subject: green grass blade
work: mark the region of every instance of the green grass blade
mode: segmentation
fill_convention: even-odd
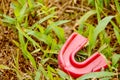
[[[17,0],[22,6],[26,3],[26,0]]]
[[[70,21],[71,20],[59,20],[61,21],[53,22],[49,25],[48,26],[46,30],[45,29],[45,34],[49,34],[49,33],[53,28],[54,27],[61,25]]]
[[[61,70],[57,69],[57,72],[63,80],[70,80],[69,75],[68,75],[64,72]]]
[[[95,5],[97,14],[97,18],[98,22],[101,20],[100,13],[100,6],[98,5],[98,1],[95,1]]]
[[[41,33],[37,31],[27,30],[26,29],[27,34],[31,35],[35,37],[39,40],[42,41],[50,46],[52,42],[52,38],[51,37]]]
[[[19,16],[17,16],[17,18],[20,24],[22,22],[25,16],[25,13],[27,9],[27,4],[24,4],[20,11]]]
[[[39,67],[38,69],[35,74],[36,74],[35,79],[36,80],[40,80],[41,74],[42,76],[40,69],[39,71]]]
[[[11,16],[3,15],[3,18],[5,19],[1,19],[3,23],[4,22],[10,24],[15,24],[16,22],[16,20],[15,19],[10,17]]]
[[[0,69],[9,69],[7,70],[11,69],[7,66],[0,64]]]
[[[115,66],[120,59],[120,54],[114,54],[112,57],[112,66]]]
[[[22,35],[24,35],[28,40],[32,42],[33,45],[38,47],[41,48],[37,42],[36,42],[29,36],[23,31],[18,23],[17,23],[16,27],[18,31],[20,31]]]
[[[114,31],[117,38],[118,43],[120,44],[120,34],[118,30],[119,29],[114,28]]]
[[[34,57],[31,55],[32,54],[28,52],[27,47],[27,43],[25,43],[23,35],[22,36],[21,32],[19,32],[19,40],[21,44],[21,49],[24,55],[29,59],[32,64],[32,65],[36,70],[37,66],[36,68],[36,63]]]
[[[38,67],[39,71],[41,71],[42,75],[47,79],[45,80],[49,80],[48,79],[47,73],[42,65],[39,65],[39,69]]]
[[[20,16],[24,16],[25,13],[27,8],[27,4],[24,4],[20,11]]]
[[[65,37],[64,33],[65,35],[63,28],[57,27],[53,27],[53,30],[56,34],[60,40],[60,41],[64,42],[65,41]]]
[[[54,15],[57,13],[53,13],[41,19],[36,23],[39,23],[40,24],[49,19],[55,17]]]
[[[96,1],[92,0],[88,0],[88,4],[90,4],[94,5],[94,2]]]
[[[116,7],[118,12],[120,13],[120,5],[118,0],[114,0]]]
[[[115,76],[116,74],[112,72],[93,72],[88,74],[81,76],[83,77],[81,77],[76,80],[83,80],[91,78],[100,78],[104,77],[102,78],[107,77]]]
[[[34,0],[28,0],[28,4],[30,8],[33,8],[35,4]]]
[[[89,11],[84,15],[79,19],[81,20],[78,20],[77,24],[79,24],[79,28],[78,32],[81,33],[83,32],[84,22],[91,16],[97,13],[96,12],[95,10],[90,10],[92,11]]]
[[[113,24],[115,34],[119,44],[120,44],[120,30],[116,24],[112,21],[111,22],[112,26]]]
[[[107,25],[114,16],[108,16],[104,18],[99,22],[94,31],[94,43],[99,33],[104,30]]]
[[[119,25],[120,23],[120,13],[117,13],[115,17],[116,20]]]

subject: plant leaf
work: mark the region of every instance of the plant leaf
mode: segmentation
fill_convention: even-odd
[[[39,20],[37,23],[41,24],[42,23],[50,18],[55,17],[54,15],[57,13],[52,13],[54,14],[51,14]]]
[[[84,75],[77,79],[78,80],[83,80],[91,78],[101,78],[104,77],[102,78],[106,77],[110,77],[115,75],[115,73],[111,72],[94,72]]]
[[[68,75],[64,72],[58,69],[57,68],[57,72],[63,80],[67,80],[65,79],[70,80],[69,75]]]
[[[77,24],[79,24],[79,28],[78,32],[81,33],[83,32],[84,22],[91,16],[97,13],[96,12],[95,10],[90,10],[92,11],[89,11],[84,15],[80,18],[81,19],[77,21]]]
[[[65,40],[64,30],[62,28],[58,27],[53,27],[53,30],[56,34],[60,40],[60,41],[64,42]]]
[[[35,37],[39,40],[42,41],[50,46],[52,42],[52,38],[51,37],[41,33],[37,31],[27,30],[25,31],[30,35],[34,36]]]
[[[48,26],[46,30],[45,29],[45,34],[48,34],[53,28],[54,27],[61,25],[70,21],[71,20],[59,20],[61,21],[53,22],[49,25]]]
[[[112,65],[115,66],[120,59],[120,54],[114,54],[112,57]]]
[[[107,25],[114,16],[108,16],[106,17],[101,20],[100,21],[94,30],[94,39],[93,37],[94,41],[94,45],[96,40],[96,39],[99,33],[104,30]]]
[[[20,31],[19,32],[19,40],[21,44],[21,49],[24,55],[25,56],[29,59],[32,64],[32,65],[36,70],[37,66],[36,68],[36,63],[34,58],[31,54],[31,53],[28,52],[27,47],[27,43],[25,43],[24,38]]]
[[[0,64],[0,69],[11,69],[9,67],[4,65]]]
[[[25,4],[26,0],[16,0],[23,6]]]
[[[114,27],[114,31],[117,38],[119,45],[120,43],[120,35],[119,30]]]
[[[15,24],[16,20],[15,19],[10,17],[11,16],[3,15],[4,19],[2,19],[2,23],[3,22],[11,24]]]

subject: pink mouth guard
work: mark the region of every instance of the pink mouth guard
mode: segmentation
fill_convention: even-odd
[[[61,69],[65,72],[70,75],[74,78],[77,78],[83,75],[91,72],[95,72],[99,71],[103,68],[107,68],[107,65],[105,57],[100,53],[98,52],[94,53],[93,55],[84,61],[82,62],[77,62],[75,59],[75,55],[78,51],[82,49],[84,45],[88,42],[87,38],[84,37],[77,33],[73,33],[68,39],[64,45],[63,46],[58,55],[58,63]]]

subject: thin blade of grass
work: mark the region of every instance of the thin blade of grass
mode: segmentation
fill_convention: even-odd
[[[16,20],[15,19],[10,17],[11,16],[3,15],[4,19],[1,19],[2,21],[3,22],[11,24],[15,24]]]
[[[0,64],[0,69],[8,69],[9,71],[10,68],[8,66]]]
[[[21,34],[25,36],[28,40],[32,42],[33,45],[38,47],[41,48],[37,42],[36,42],[29,36],[22,30],[19,24],[16,25],[17,30],[21,32]]]
[[[40,69],[39,71],[39,67],[35,74],[36,76],[35,75],[35,80],[40,80],[41,74],[42,76]]]
[[[54,15],[57,13],[53,13],[43,18],[36,23],[39,23],[40,24],[49,19],[55,17]]]
[[[101,20],[100,13],[100,8],[99,10],[100,6],[98,5],[98,1],[95,1],[95,5],[97,14],[97,18],[98,22]]]
[[[50,46],[52,42],[52,38],[51,37],[41,33],[37,31],[27,30],[26,29],[27,34],[31,35],[35,37],[39,40],[42,41]]]
[[[66,73],[59,69],[57,69],[57,72],[63,80],[67,80],[65,79],[70,80],[69,75],[66,74]]]
[[[70,21],[71,20],[59,20],[61,21],[53,22],[49,25],[48,26],[46,30],[45,29],[45,34],[48,34],[53,28],[54,27],[61,25]]]
[[[24,38],[20,31],[19,32],[19,40],[21,44],[21,49],[24,55],[29,59],[32,64],[32,65],[36,70],[37,66],[36,68],[36,63],[34,58],[31,54],[31,53],[28,52],[27,47],[27,43],[25,43]]]
[[[118,43],[120,44],[120,35],[119,31],[115,28],[114,27],[114,31],[117,38]]]
[[[39,71],[41,71],[45,78],[48,80],[48,78],[47,73],[42,65],[39,65],[39,69],[38,67]]]
[[[111,22],[112,26],[113,24],[115,34],[119,44],[120,44],[120,30],[116,24],[112,21]]]
[[[35,4],[34,0],[28,0],[28,4],[30,8],[33,8]]]
[[[25,4],[26,0],[16,0],[23,6]]]
[[[120,5],[118,0],[114,0],[116,7],[118,12],[120,13]]]

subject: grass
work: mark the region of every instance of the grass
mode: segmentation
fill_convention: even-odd
[[[54,65],[57,65],[57,56],[60,49],[64,43],[66,39],[65,36],[66,35],[63,27],[60,26],[67,24],[72,23],[72,19],[60,20],[58,18],[57,7],[48,7],[44,1],[42,0],[18,0],[16,1],[12,1],[11,6],[13,10],[14,14],[14,17],[9,16],[4,14],[0,14],[2,18],[1,20],[2,24],[15,30],[18,36],[18,41],[14,40],[13,41],[15,45],[19,48],[16,54],[16,56],[13,56],[14,61],[12,65],[12,67],[10,67],[6,65],[0,64],[0,69],[7,70],[11,70],[15,73],[18,80],[70,80],[74,80],[74,79],[62,71],[57,67]],[[107,80],[118,79],[120,78],[119,66],[120,54],[117,50],[119,49],[120,41],[120,31],[119,27],[120,23],[120,5],[118,0],[111,1],[109,0],[90,0],[86,1],[82,0],[82,2],[86,2],[87,5],[92,7],[91,10],[84,12],[77,22],[76,20],[74,24],[75,25],[74,32],[77,32],[83,35],[89,39],[88,43],[82,53],[86,53],[87,57],[91,56],[95,51],[98,51],[102,53],[106,57],[108,62],[112,62],[109,64],[109,68],[100,72],[95,72],[84,75],[76,80],[94,79],[98,78],[103,80]],[[26,60],[29,60],[29,65],[31,66],[32,70],[26,70],[24,73],[20,68],[19,63],[19,59],[20,51],[22,51],[22,54]],[[108,4],[112,4],[115,8],[116,13],[112,13],[112,15],[108,15],[110,5]],[[35,56],[33,55],[41,53],[39,57],[41,61],[37,61]],[[112,29],[113,33],[109,33],[112,31],[107,32],[112,25]],[[30,47],[34,48],[32,50],[28,50],[29,46]],[[32,22],[30,22],[30,17],[32,17]],[[112,35],[112,34],[114,34],[114,39]],[[111,41],[115,40],[115,43]]]

